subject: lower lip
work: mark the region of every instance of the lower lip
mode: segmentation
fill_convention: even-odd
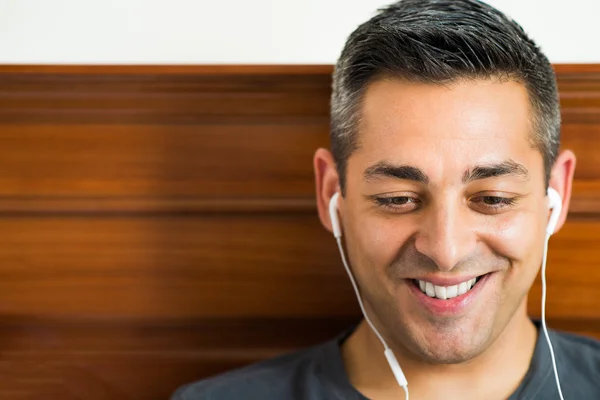
[[[419,303],[430,313],[437,316],[453,316],[465,311],[477,298],[486,285],[492,273],[490,273],[481,277],[477,282],[474,287],[464,294],[447,300],[429,297],[428,295],[422,292],[412,279],[407,282],[411,291],[414,295]]]

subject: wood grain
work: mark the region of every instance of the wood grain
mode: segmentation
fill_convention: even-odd
[[[311,160],[315,148],[328,145],[328,108],[332,66],[0,66],[0,291],[0,399],[165,399],[178,385],[325,340],[353,326],[360,314],[330,234],[321,227],[316,214]],[[556,65],[563,117],[562,146],[576,152],[578,161],[569,219],[563,230],[551,239],[548,266],[548,324],[555,328],[600,337],[600,246],[600,65]],[[538,278],[528,299],[531,316],[540,316],[540,286]]]
[[[329,76],[313,73],[305,75],[261,74],[172,74],[158,67],[154,76],[146,69],[138,75],[116,69],[110,74],[103,68],[93,74],[69,75],[67,66],[60,74],[28,73],[0,73],[0,140],[4,145],[0,147],[0,212],[79,212],[87,210],[98,212],[169,212],[204,212],[218,209],[220,204],[237,204],[239,208],[249,210],[249,202],[262,209],[289,206],[298,210],[313,206],[314,190],[311,159],[315,149],[328,145],[328,114]],[[595,120],[600,114],[600,74],[584,72],[559,74],[564,125],[562,147],[576,151],[578,161],[571,213],[590,215],[600,210],[600,168],[600,120]],[[236,161],[223,163],[223,156]]]
[[[263,123],[258,125],[176,125],[172,126],[134,125],[65,125],[60,127],[60,134],[54,125],[4,125],[0,132],[0,182],[0,198],[91,198],[171,198],[175,200],[236,198],[297,199],[314,198],[314,183],[311,168],[314,149],[328,144],[326,127],[312,123],[301,124]]]
[[[116,217],[51,217],[7,218],[0,221],[0,314],[33,317],[74,317],[166,320],[171,319],[297,317],[323,318],[358,315],[358,309],[331,235],[321,227],[315,214],[248,213],[239,215]],[[600,221],[569,221],[559,233],[553,236],[548,258],[548,317],[553,318],[597,318],[599,309],[598,298],[600,254]],[[532,290],[531,311],[539,315],[539,288],[536,284]]]
[[[315,215],[247,214],[194,217],[74,218],[11,218],[0,220],[0,260],[3,266],[0,276],[0,313],[5,315],[116,318],[156,318],[165,319],[219,317],[282,317],[355,315],[357,310],[351,294],[351,288],[339,266],[333,239],[320,225]]]

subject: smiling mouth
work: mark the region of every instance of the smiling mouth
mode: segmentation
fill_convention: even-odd
[[[484,275],[471,279],[452,286],[442,286],[434,285],[430,282],[414,279],[411,280],[415,286],[419,288],[423,293],[430,297],[445,300],[451,299],[462,295],[471,291]]]

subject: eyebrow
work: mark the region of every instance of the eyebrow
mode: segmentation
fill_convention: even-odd
[[[525,180],[529,180],[528,170],[522,165],[512,160],[507,160],[502,162],[482,165],[477,166],[465,172],[462,179],[462,183],[465,184],[477,180],[486,179],[494,177],[507,176],[514,176]]]
[[[382,179],[391,178],[413,181],[425,184],[429,184],[429,178],[422,170],[416,167],[408,165],[396,165],[385,162],[379,162],[365,170],[363,175],[366,182],[370,182]],[[462,183],[465,184],[476,180],[489,179],[487,178],[506,176],[515,176],[525,180],[529,180],[528,170],[523,165],[511,160],[507,160],[502,162],[479,165],[468,170],[463,174]]]
[[[366,169],[364,173],[364,178],[367,182],[388,178],[395,178],[403,180],[409,180],[427,184],[429,183],[429,179],[423,171],[416,167],[407,165],[395,165],[385,162],[378,162],[378,163]]]

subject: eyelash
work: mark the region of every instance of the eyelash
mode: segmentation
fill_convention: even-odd
[[[374,199],[377,204],[382,207],[394,209],[398,209],[398,206],[402,206],[410,203],[406,203],[401,205],[394,205],[393,202],[394,200],[403,199],[409,199],[415,201],[416,199],[406,196],[398,196],[394,197],[375,197]]]
[[[373,198],[377,206],[396,212],[400,212],[408,204],[420,203],[420,200],[407,196],[398,196],[394,197],[375,197]],[[484,203],[486,207],[495,211],[501,210],[509,207],[515,204],[518,198],[512,198],[496,196],[481,196],[474,199],[480,200],[475,203]],[[392,202],[399,199],[406,199],[411,201],[400,205],[394,205]],[[485,204],[486,199],[491,199],[498,200],[498,203],[492,204]]]
[[[516,201],[516,198],[510,198],[495,196],[482,196],[478,198],[481,199],[491,199],[495,199],[499,200],[499,202],[494,204],[486,204],[486,206],[499,209],[513,205]]]

